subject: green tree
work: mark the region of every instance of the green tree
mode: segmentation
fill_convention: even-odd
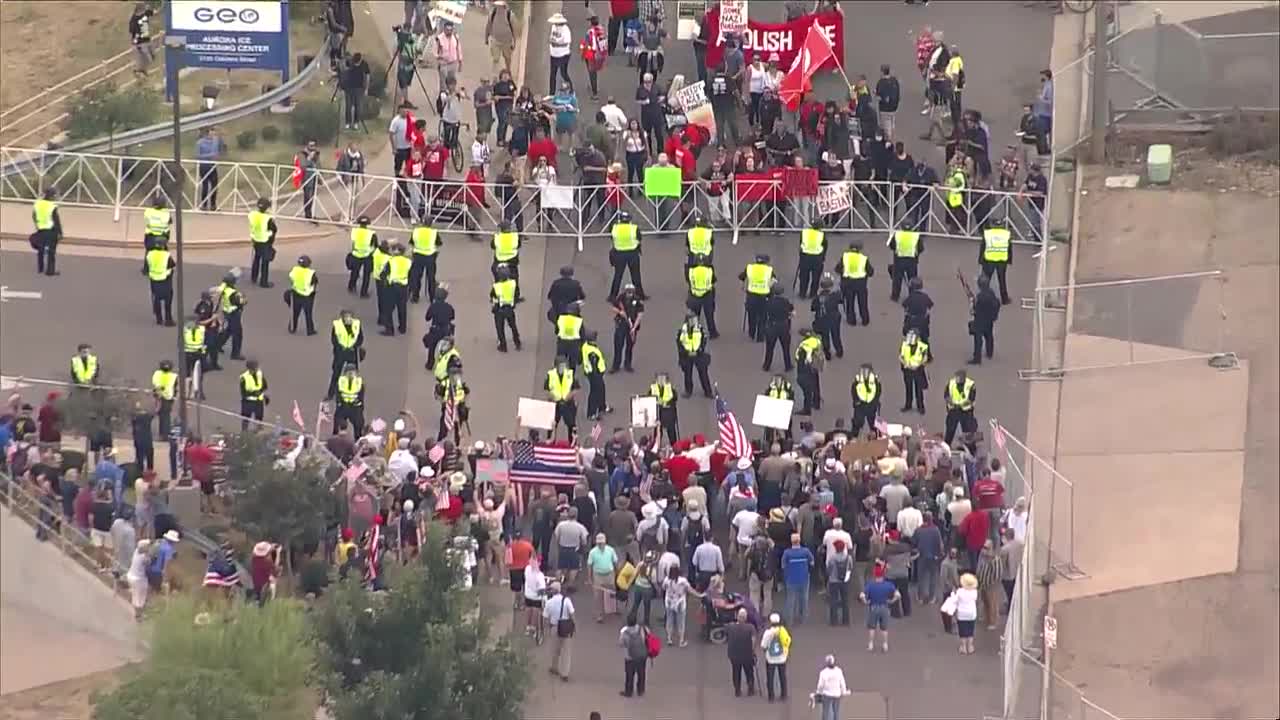
[[[117,133],[149,125],[155,122],[160,104],[158,94],[150,88],[135,86],[121,90],[113,82],[105,82],[82,91],[71,100],[66,129],[72,140],[89,140],[108,136],[110,150]]]
[[[304,608],[292,601],[278,600],[261,607],[236,603],[203,613],[194,597],[177,596],[167,601],[152,622],[148,655],[141,666],[112,691],[94,699],[94,720],[243,720],[247,718],[278,720],[310,719],[314,704],[305,687],[314,665],[314,646],[309,639]]]
[[[65,432],[85,437],[87,454],[88,442],[95,436],[123,432],[127,427],[136,402],[147,404],[152,402],[146,394],[117,388],[136,387],[135,382],[100,376],[99,382],[101,386],[91,389],[76,387],[65,393],[57,401],[56,406],[63,418],[63,428]]]
[[[446,547],[443,529],[433,523],[422,551],[423,565],[388,569],[392,592],[371,594],[352,581],[341,583],[311,619],[317,638],[318,665],[325,673],[329,707],[336,720],[518,720],[530,681],[522,653],[504,637],[492,639],[488,622],[479,614],[477,590],[464,588],[458,579],[463,571]]]
[[[277,464],[277,440],[272,434],[263,432],[243,432],[229,437],[224,455],[233,496],[231,515],[233,525],[254,540],[267,540],[294,550],[307,543],[319,541],[327,524],[337,517],[338,499],[330,489],[328,460],[319,453],[305,451],[297,457],[292,469]]]

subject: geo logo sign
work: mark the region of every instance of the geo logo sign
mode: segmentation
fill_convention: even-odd
[[[249,0],[170,0],[171,17],[169,31],[279,33],[283,27],[282,3],[276,1],[256,2]]]

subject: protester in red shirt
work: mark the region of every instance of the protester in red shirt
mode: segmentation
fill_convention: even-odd
[[[202,494],[202,510],[207,511],[211,510],[210,502],[215,489],[212,474],[212,466],[215,459],[215,454],[211,448],[201,442],[198,436],[192,435],[184,451],[184,461],[186,466],[190,471],[192,479],[198,483]]]
[[[977,504],[976,509],[983,510],[1000,509],[1004,506],[1003,498],[1004,488],[1002,484],[991,475],[987,474],[976,482],[974,484],[972,492]]]
[[[956,530],[964,539],[965,547],[969,557],[969,568],[976,569],[978,555],[989,536],[991,519],[989,512],[975,509],[966,515]]]
[[[549,138],[544,130],[537,128],[534,132],[534,139],[529,142],[527,157],[527,163],[529,167],[536,167],[539,158],[545,157],[549,166],[555,169],[558,152],[558,148],[553,139]]]
[[[470,208],[489,207],[485,194],[485,178],[483,172],[483,166],[479,163],[473,163],[464,180],[466,190],[465,195],[466,204]]]
[[[61,428],[62,416],[55,405],[60,397],[59,392],[49,392],[46,401],[39,409],[37,415],[38,439],[40,443],[59,443],[61,439]]]
[[[682,454],[676,454],[664,461],[663,466],[667,472],[673,487],[677,493],[682,493],[689,485],[690,476],[698,471],[698,462]],[[684,450],[688,449],[686,440]]]
[[[449,149],[442,143],[438,137],[431,136],[423,154],[423,178],[429,181],[436,181],[444,179],[445,173],[445,165],[449,158]]]
[[[721,448],[717,447],[712,453],[709,459],[709,468],[715,482],[716,487],[721,487],[731,468],[728,463],[729,457]]]

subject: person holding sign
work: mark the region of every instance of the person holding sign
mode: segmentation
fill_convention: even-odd
[[[698,372],[700,385],[705,396],[709,398],[713,397],[708,371],[710,360],[707,344],[708,339],[698,319],[698,313],[689,312],[678,332],[676,345],[679,364],[683,374],[685,399],[691,397],[693,387],[692,372],[695,366]]]
[[[879,415],[882,390],[880,379],[875,373],[870,363],[863,363],[854,377],[851,388],[851,392],[853,404],[852,433],[855,437],[860,435],[864,423],[874,431],[876,419]]]
[[[568,359],[563,355],[558,355],[556,359],[556,367],[547,372],[544,386],[555,405],[555,413],[551,435],[553,439],[557,428],[563,421],[569,439],[574,438],[576,425],[576,392],[579,387],[573,370],[569,365]]]
[[[816,217],[810,221],[808,228],[802,229],[801,234],[797,272],[797,279],[799,287],[799,297],[805,299],[813,297],[817,292],[820,278],[825,261],[826,249],[824,233],[821,228],[821,221]]]
[[[655,398],[658,408],[658,417],[661,428],[667,435],[668,443],[674,445],[679,437],[678,429],[677,398],[676,392],[666,372],[659,371],[655,376],[654,382],[649,386],[649,395]]]
[[[793,384],[782,374],[777,374],[770,381],[765,393],[770,399],[785,400],[794,400],[795,393]],[[770,444],[774,443],[776,430],[772,428],[765,428],[765,441]],[[792,439],[791,422],[787,428],[783,431],[783,436],[789,443]]]
[[[841,292],[844,298],[846,319],[849,325],[857,326],[859,316],[864,326],[870,325],[867,280],[874,275],[874,269],[869,258],[863,251],[862,242],[854,240],[848,247],[834,269],[841,274]],[[860,311],[858,315],[854,315],[856,310]]]
[[[622,211],[612,229],[612,248],[608,259],[614,270],[608,299],[611,303],[616,297],[621,285],[624,272],[629,271],[631,283],[635,286],[637,294],[641,300],[647,299],[643,289],[640,265],[641,243],[641,233],[628,212]]]
[[[802,339],[796,349],[795,357],[796,363],[797,380],[804,394],[803,406],[798,414],[811,415],[813,410],[821,410],[820,374],[824,360],[822,340],[809,328],[801,328],[800,333]]]

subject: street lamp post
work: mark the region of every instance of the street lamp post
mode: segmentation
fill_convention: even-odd
[[[179,318],[176,342],[177,351],[179,428],[185,433],[188,429],[188,419],[187,372],[184,353],[185,349],[184,337],[185,319],[182,209],[185,184],[185,173],[182,167],[180,92],[180,68],[178,59],[186,48],[186,37],[166,34],[164,41],[166,51],[177,54],[169,64],[172,69],[172,86],[173,168],[172,173],[175,191],[170,194],[173,207],[173,225],[175,241],[175,294],[176,314]]]

